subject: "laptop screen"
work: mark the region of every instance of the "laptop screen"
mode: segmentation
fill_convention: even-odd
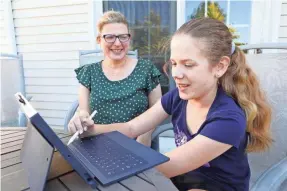
[[[78,173],[92,188],[96,188],[98,184],[94,178],[92,173],[87,169],[85,167],[74,155],[70,150],[61,140],[40,115],[32,106],[21,93],[16,93],[15,95],[16,99],[19,104],[21,109],[30,120],[32,124],[37,130],[45,139],[52,147],[57,148],[65,160],[67,160],[71,165]]]

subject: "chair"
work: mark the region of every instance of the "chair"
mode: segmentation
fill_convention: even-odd
[[[102,60],[103,60],[104,56],[103,55],[102,50],[98,49],[99,50],[85,50],[79,51],[79,66],[83,66],[84,65],[98,62]],[[77,100],[75,101],[74,101],[69,109],[65,117],[64,124],[64,130],[67,131],[68,131],[68,124],[71,119],[74,115],[79,105],[78,100]],[[138,51],[136,50],[134,51],[128,51],[127,55],[130,57],[135,58],[139,57],[138,56]]]
[[[0,53],[1,67],[1,127],[8,126],[10,127],[13,126],[25,127],[27,124],[27,120],[25,115],[19,110],[19,106],[15,100],[14,95],[17,92],[21,92],[25,97],[26,95],[25,88],[24,75],[23,62],[22,55],[16,55]]]
[[[261,52],[263,54],[246,54],[247,61],[250,66],[257,75],[270,103],[272,107],[272,115],[271,129],[274,142],[271,147],[270,150],[263,153],[250,153],[248,157],[251,169],[251,185],[253,185],[251,189],[252,191],[273,190],[271,191],[287,190],[287,141],[286,137],[287,133],[287,69],[287,43],[270,43],[266,44],[258,44],[241,46],[240,48],[245,51],[255,50],[255,53]],[[284,52],[277,51],[273,49],[283,49],[286,51]],[[286,186],[283,188],[283,184]]]

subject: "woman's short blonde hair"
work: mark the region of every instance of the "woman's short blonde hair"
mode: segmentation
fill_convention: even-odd
[[[106,12],[105,12],[98,22],[97,26],[98,30],[98,31],[100,34],[102,30],[104,25],[112,23],[120,23],[125,24],[128,28],[128,23],[125,17],[122,13],[115,11],[108,11]]]

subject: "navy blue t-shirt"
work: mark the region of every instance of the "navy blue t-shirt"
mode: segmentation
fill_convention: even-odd
[[[175,138],[175,142],[177,146],[184,144],[192,139],[199,134],[207,137],[213,140],[227,144],[232,145],[232,147],[224,153],[201,167],[189,173],[199,173],[206,177],[216,182],[227,190],[249,191],[250,170],[248,162],[247,155],[245,151],[247,144],[246,120],[244,112],[238,104],[229,96],[225,93],[223,89],[219,87],[217,93],[216,97],[210,108],[205,121],[203,123],[196,134],[191,134],[187,127],[186,118],[186,112],[187,100],[183,100],[179,97],[179,93],[177,88],[167,93],[161,98],[161,102],[164,109],[169,115],[172,115],[172,121],[174,128]]]

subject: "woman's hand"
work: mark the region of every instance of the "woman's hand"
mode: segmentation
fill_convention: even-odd
[[[86,131],[94,126],[94,121],[91,119],[89,119],[90,114],[86,111],[85,110],[81,110],[77,112],[76,112],[72,119],[70,121],[68,125],[68,129],[70,133],[74,133],[78,131],[81,135],[84,131]]]

